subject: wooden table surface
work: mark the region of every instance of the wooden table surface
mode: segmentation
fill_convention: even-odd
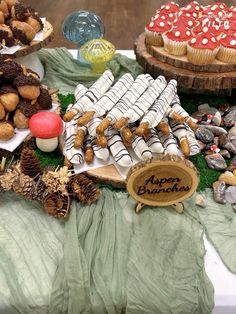
[[[22,0],[22,3],[29,4],[37,10],[40,16],[45,16],[50,21],[54,28],[55,33],[55,37],[52,43],[47,47],[57,47],[64,46],[68,48],[76,48],[76,45],[64,39],[61,30],[62,23],[66,16],[72,12],[80,10],[88,10],[94,12],[102,18],[106,28],[105,38],[113,43],[117,49],[133,49],[134,42],[138,35],[143,32],[145,24],[149,22],[150,18],[154,13],[156,9],[166,2],[166,0],[38,0]],[[211,0],[199,0],[199,3],[205,5],[217,2]],[[182,6],[190,2],[185,0],[176,0],[177,3]],[[226,5],[235,5],[235,0],[225,0]]]

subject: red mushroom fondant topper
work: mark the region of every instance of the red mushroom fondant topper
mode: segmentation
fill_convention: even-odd
[[[30,119],[29,123],[29,127],[32,134],[32,135],[36,137],[36,144],[39,149],[45,152],[50,152],[56,149],[58,145],[58,136],[59,136],[63,133],[64,125],[63,127],[63,122],[59,115],[53,112],[41,112],[34,114]]]

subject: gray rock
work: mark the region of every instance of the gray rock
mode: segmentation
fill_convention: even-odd
[[[197,194],[195,200],[195,204],[199,206],[200,207],[205,208],[207,205],[206,200],[201,194]]]
[[[219,138],[218,137],[214,137],[214,140],[213,141],[215,145],[217,145],[218,148],[219,144]]]
[[[225,182],[221,181],[217,181],[213,183],[213,195],[214,199],[217,203],[224,204],[226,203],[225,194],[226,186]]]
[[[224,148],[228,150],[230,152],[234,154],[236,154],[236,147],[231,143],[228,135],[226,134],[223,134],[219,135],[219,145]]]
[[[222,118],[221,119],[221,115],[219,111],[217,111],[214,116],[212,120],[216,126],[220,126]]]
[[[199,140],[197,140],[198,144],[200,148],[200,150],[203,150],[206,146],[207,145]]]
[[[221,134],[227,134],[227,132],[224,128],[217,126],[210,125],[208,124],[209,125],[204,125],[204,126],[200,124],[199,127],[200,127],[210,130],[214,135],[219,136]]]
[[[200,127],[195,131],[195,135],[197,139],[206,144],[209,143],[213,142],[214,138],[214,134],[209,130],[204,127]]]
[[[214,115],[218,112],[220,111],[218,109],[214,107],[209,107],[211,108],[207,109],[206,114],[210,114]]]
[[[229,159],[231,156],[229,152],[230,151],[225,150],[227,149],[222,149],[221,151],[220,149],[220,154],[221,154],[223,158]]]
[[[208,111],[206,110],[209,110],[210,107],[209,104],[205,103],[198,106],[198,111],[204,114]]]
[[[217,170],[225,170],[227,167],[227,165],[223,157],[219,153],[215,153],[215,154],[206,155],[205,158],[206,161],[209,167],[209,168]]]
[[[226,188],[225,193],[225,198],[227,202],[232,203],[236,203],[236,186],[228,186],[230,187]]]
[[[236,109],[232,110],[224,117],[224,125],[228,127],[230,127],[234,126],[234,125],[236,122]]]
[[[228,135],[229,134],[233,136],[235,136],[236,134],[236,126],[234,126],[228,131]]]

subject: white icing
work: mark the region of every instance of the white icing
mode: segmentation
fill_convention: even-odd
[[[176,31],[175,34],[176,37],[179,37],[180,36],[180,32],[178,31]]]
[[[169,10],[170,8],[169,4],[168,6],[167,4],[166,9]]]
[[[195,8],[197,11],[201,9],[199,8],[201,7],[197,6]]]
[[[214,42],[216,42],[216,39],[213,37],[211,38],[212,42],[216,43]]]
[[[208,27],[204,26],[206,27],[203,27],[203,32],[206,33],[208,32]]]
[[[234,39],[230,41],[230,45],[235,46],[236,44],[236,39],[235,41]]]
[[[209,39],[205,38],[202,40],[202,44],[205,45],[208,43],[208,40]]]
[[[154,22],[150,22],[149,26],[152,27],[154,26]]]
[[[188,21],[188,25],[191,26],[193,25],[193,22],[192,21]]]
[[[186,33],[189,37],[191,34],[191,32],[190,31],[186,31]]]
[[[165,23],[164,22],[160,22],[160,26],[163,27],[165,26]]]
[[[196,43],[197,39],[196,41],[196,38],[192,38],[190,42],[192,43]]]

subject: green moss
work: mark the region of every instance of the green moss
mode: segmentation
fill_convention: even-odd
[[[61,95],[63,94],[58,94],[59,99],[61,104],[62,113],[64,114],[65,113],[68,106],[70,104],[74,103],[74,101],[75,99],[73,94]]]
[[[52,152],[48,153],[42,152],[41,150],[37,149],[35,151],[38,158],[39,158],[41,166],[44,168],[45,167],[51,166],[52,167],[62,166],[64,161],[64,157],[61,154],[59,150],[56,150]]]
[[[200,175],[200,181],[198,186],[197,191],[201,191],[207,188],[212,188],[212,185],[216,180],[217,182],[219,175],[222,173],[219,171],[211,169],[208,167],[203,154],[201,153],[200,153],[194,156],[190,156],[189,160],[193,163],[198,170]]]

